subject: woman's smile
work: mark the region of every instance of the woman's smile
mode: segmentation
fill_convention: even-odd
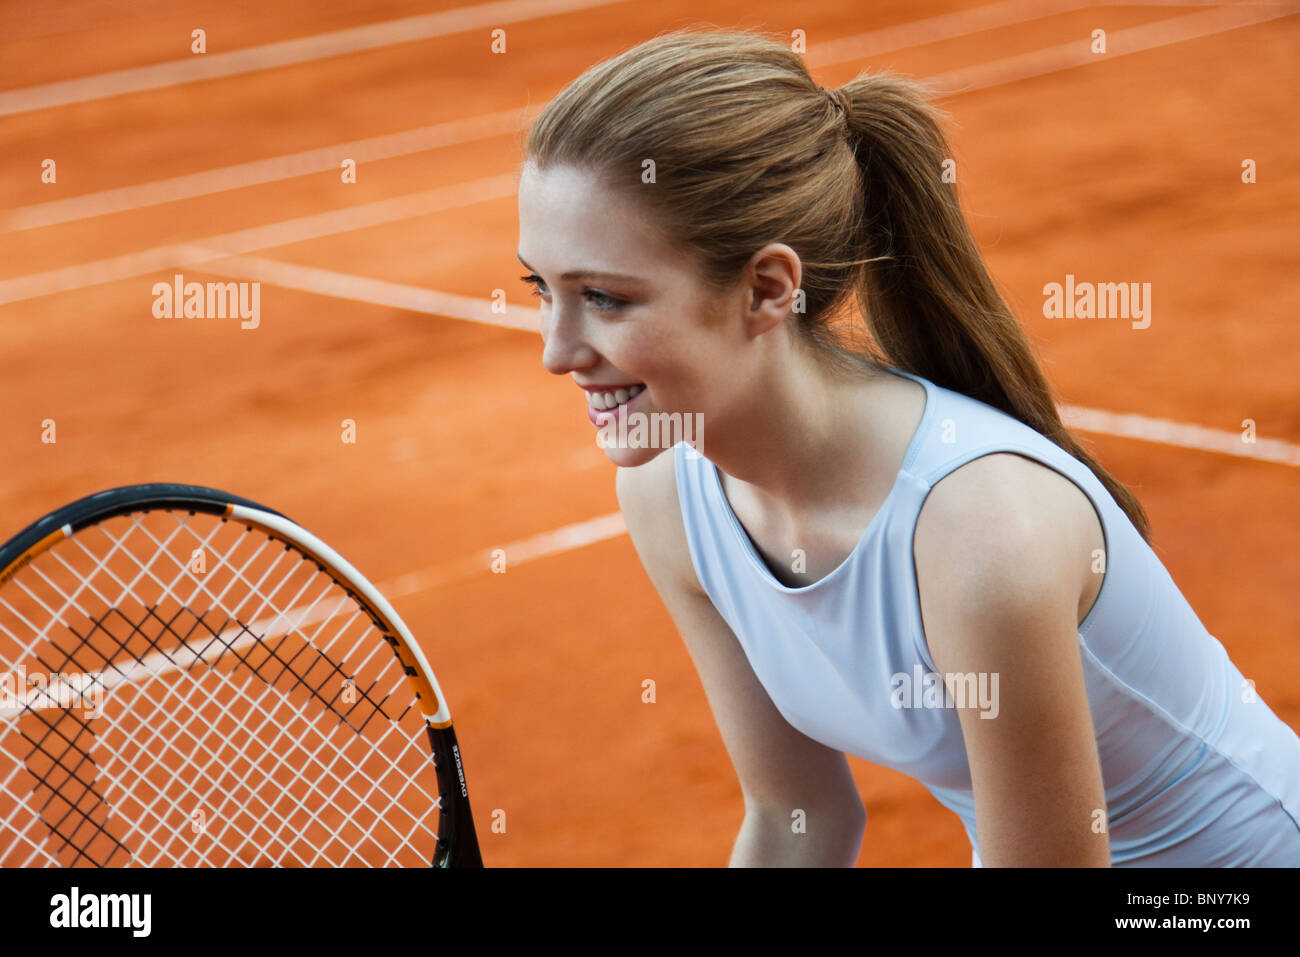
[[[587,395],[589,420],[595,425],[600,426],[617,416],[622,415],[635,404],[637,399],[645,390],[644,384],[638,383],[628,385],[583,387]]]

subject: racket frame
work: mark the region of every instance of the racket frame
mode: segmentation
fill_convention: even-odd
[[[423,651],[387,599],[336,550],[286,516],[246,498],[203,486],[172,483],[146,483],[110,489],[76,500],[44,516],[0,546],[0,588],[40,554],[84,528],[113,517],[148,510],[160,510],[210,514],[252,526],[308,556],[365,610],[400,662],[423,715],[439,788],[439,829],[437,850],[430,863],[433,868],[469,867],[482,868],[483,864],[468,798],[464,768],[449,709]]]

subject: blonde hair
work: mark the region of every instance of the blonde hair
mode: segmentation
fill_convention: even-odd
[[[771,242],[787,243],[803,260],[804,312],[791,315],[801,339],[832,369],[841,372],[871,363],[896,366],[1006,412],[1045,436],[1091,469],[1147,541],[1150,525],[1138,499],[1095,461],[1061,422],[1053,394],[1024,333],[989,275],[961,210],[953,184],[942,182],[943,163],[952,156],[927,91],[920,84],[889,73],[863,73],[829,96],[787,45],[753,30],[684,29],[663,33],[587,70],[546,106],[527,133],[523,160],[538,167],[571,166],[590,171],[613,190],[635,197],[664,237],[693,255],[701,281],[721,290],[733,287],[754,252]],[[868,339],[854,345],[854,313],[864,318]],[[654,177],[642,178],[652,160]]]

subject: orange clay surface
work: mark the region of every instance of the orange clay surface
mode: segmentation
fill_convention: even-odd
[[[577,387],[542,370],[538,335],[263,284],[260,326],[152,317],[153,282],[224,277],[163,263],[146,274],[1,304],[0,538],[71,499],[116,484],[183,481],[228,489],[283,511],[332,544],[377,584],[616,510],[613,467],[598,448]],[[1300,180],[1294,161],[1300,15],[947,96],[961,195],[990,267],[1018,312],[1063,403],[1237,431],[1251,418],[1262,436],[1300,442],[1297,372],[1300,275],[1295,259]],[[487,865],[725,865],[743,814],[742,795],[688,654],[624,535],[491,574],[488,570],[394,599],[426,650],[453,709]],[[184,85],[0,117],[0,211],[545,102],[588,66],[662,30],[697,21],[807,33],[810,51],[822,43],[968,7],[943,0],[882,4],[667,0],[656,4],[614,3],[507,24],[508,53],[492,55],[488,28]],[[1137,492],[1153,520],[1155,548],[1191,604],[1265,700],[1293,728],[1300,724],[1300,503],[1295,466],[1081,432],[1108,469]],[[342,185],[337,170],[0,235],[0,281],[511,172],[520,160],[517,133],[360,165],[356,185]],[[207,30],[208,55],[445,8],[450,2],[40,4],[31,0],[0,10],[0,91],[187,58],[192,29]],[[265,258],[484,299],[503,288],[513,304],[533,305],[518,278],[516,200],[509,196],[255,252]],[[822,67],[809,59],[818,81],[836,87],[866,67],[929,77],[1205,9],[1161,4],[1084,8]],[[913,779],[852,759],[869,818],[860,865],[969,866],[971,850],[958,820]],[[1070,273],[1082,280],[1152,283],[1152,323],[1042,318],[1043,286]],[[57,183],[40,182],[42,159],[57,160]],[[1241,183],[1242,159],[1257,161],[1258,183]],[[340,442],[341,420],[356,421],[357,443]],[[41,443],[42,420],[57,421],[57,443]],[[657,682],[657,702],[641,702],[644,679]],[[491,832],[493,810],[505,810],[505,833]]]

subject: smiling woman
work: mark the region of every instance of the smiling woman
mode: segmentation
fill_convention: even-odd
[[[619,466],[616,491],[638,554],[689,647],[741,783],[746,809],[731,864],[853,864],[866,824],[847,753],[913,775],[963,820],[975,864],[1193,866],[1300,864],[1300,738],[1252,693],[1222,646],[1196,617],[1148,543],[1148,525],[1139,501],[1084,450],[1065,427],[1029,343],[989,277],[942,166],[951,152],[923,89],[897,76],[865,73],[835,92],[820,88],[786,45],[753,32],[682,31],[661,35],[585,72],[546,107],[530,130],[519,183],[520,258],[541,304],[544,368],[583,389],[594,425],[639,416],[698,416],[708,424],[708,449],[615,442],[604,453]],[[953,709],[944,694],[894,695],[900,674],[992,690],[998,700]]]

